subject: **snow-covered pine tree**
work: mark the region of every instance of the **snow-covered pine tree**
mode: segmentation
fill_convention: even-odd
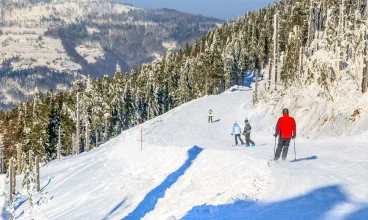
[[[313,32],[314,16],[314,0],[309,0],[309,8],[308,12],[309,10],[308,25],[308,34],[307,47],[309,48],[312,42],[313,38]]]
[[[28,142],[24,149],[27,151],[31,150],[37,155],[44,155],[46,146],[48,141],[47,129],[48,125],[48,118],[49,114],[48,107],[44,101],[42,101],[43,97],[36,87],[35,96],[32,106],[33,111],[32,116],[32,123],[30,131],[27,135]]]
[[[45,151],[46,149],[46,160],[49,161],[56,159],[57,155],[58,132],[58,127],[60,126],[61,120],[61,115],[60,113],[62,109],[62,106],[58,103],[56,99],[52,98],[53,94],[51,93],[49,97],[50,106],[51,110],[49,117],[48,127],[47,130],[48,141]]]
[[[102,85],[101,80],[97,80],[92,83],[93,84],[92,101],[91,113],[92,113],[91,119],[92,121],[91,125],[95,135],[95,142],[94,147],[98,147],[101,140],[100,131],[101,133],[101,128],[103,125],[103,117],[102,98],[103,100]]]
[[[124,121],[123,125],[124,129],[129,129],[135,122],[135,109],[134,98],[132,95],[131,81],[129,78],[125,86],[124,93]]]
[[[273,58],[274,80],[274,84],[275,90],[277,89],[278,73],[279,52],[279,15],[277,11],[276,14],[274,16],[274,25],[273,44]],[[310,0],[312,1],[314,0]]]
[[[81,85],[78,81],[77,90],[76,97],[77,95],[76,104],[76,130],[75,141],[74,145],[73,154],[75,155],[80,153],[80,95]]]
[[[190,68],[189,64],[189,60],[187,60],[186,65],[181,69],[180,74],[179,93],[179,99],[181,104],[183,104],[189,101],[190,99],[190,88],[188,80],[189,80],[188,76],[189,68]]]
[[[84,125],[84,129],[85,133],[84,138],[85,136],[84,147],[84,151],[88,152],[90,149],[90,140],[91,120],[91,114],[92,98],[93,86],[90,77],[88,76],[86,80],[86,83],[85,88],[82,94],[81,103],[81,112],[80,110],[81,115],[81,119]]]
[[[104,133],[103,138],[104,142],[108,141],[110,130],[111,109],[111,95],[110,78],[106,75],[105,75],[102,80],[102,106],[104,122]]]
[[[124,79],[122,74],[121,69],[119,64],[117,64],[115,74],[111,82],[111,96],[112,114],[111,121],[113,129],[113,135],[120,134],[122,129],[123,120],[124,102],[123,95],[124,97]]]
[[[3,136],[4,135],[0,134],[0,174],[2,174],[4,170],[3,161],[4,161],[3,152],[3,143],[2,138],[3,140]]]

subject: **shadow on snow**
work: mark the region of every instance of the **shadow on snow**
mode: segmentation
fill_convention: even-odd
[[[103,219],[104,220],[106,220],[112,217],[111,215],[115,213],[114,212],[118,210],[118,209],[122,207],[122,205],[126,202],[127,198],[126,198],[123,200],[112,209]]]
[[[346,220],[364,220],[368,218],[368,205],[366,205],[366,206],[355,212],[356,213],[351,214],[344,219]]]
[[[47,184],[46,182],[46,186],[45,184],[40,191],[43,192],[46,188],[51,182],[54,177],[55,179],[54,175],[53,177],[49,178]]]
[[[181,220],[222,220],[224,219],[241,220],[245,219],[250,220],[267,220],[271,219],[276,220],[320,219],[324,218],[326,214],[330,211],[337,205],[348,201],[340,186],[327,186],[315,190],[305,195],[273,203],[265,203],[241,200],[235,202],[231,204],[217,205],[208,205],[206,204],[193,207]],[[367,207],[349,215],[346,219],[350,220],[361,219],[368,216],[368,209]]]
[[[18,203],[17,199],[16,202],[16,206],[15,204],[14,209],[15,211],[27,201],[30,199],[28,198],[27,198],[23,200]],[[46,188],[51,182],[54,177],[50,177],[52,178],[49,178],[47,183],[40,189],[40,192],[44,192],[44,191]],[[19,215],[14,218],[17,219],[21,217],[24,213],[24,211],[22,211]],[[39,198],[39,200],[35,203],[38,205],[40,204],[41,198]],[[53,195],[50,199],[51,200],[53,199]],[[48,192],[44,193],[47,194],[47,193]]]
[[[135,220],[143,218],[146,214],[153,210],[159,199],[165,197],[165,191],[173,185],[186,171],[192,164],[193,162],[202,151],[204,149],[197,147],[199,146],[195,146],[188,151],[188,158],[185,162],[179,169],[167,176],[167,178],[158,186],[148,193],[140,204],[129,214],[122,219],[127,220]],[[115,210],[113,210],[109,213],[111,213]]]
[[[294,163],[304,161],[315,160],[319,158],[316,156],[310,156],[312,157],[302,158],[298,159],[290,161],[290,162]]]

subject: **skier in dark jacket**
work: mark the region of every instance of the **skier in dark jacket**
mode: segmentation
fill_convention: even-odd
[[[245,136],[246,144],[247,148],[248,146],[249,148],[251,143],[253,147],[254,145],[255,147],[255,143],[250,139],[251,129],[251,125],[250,125],[248,120],[247,119],[243,122],[245,122],[244,130],[243,131],[243,135]]]
[[[211,123],[214,121],[213,120],[213,112],[211,108],[208,113],[208,123],[212,122]]]
[[[276,151],[274,160],[278,160],[282,152],[282,159],[285,160],[287,156],[288,152],[288,149],[290,144],[291,138],[294,139],[296,138],[296,124],[294,118],[290,117],[289,114],[289,110],[287,109],[283,109],[283,117],[280,117],[276,126],[276,132],[274,135],[276,138],[279,134],[279,139],[278,146]]]

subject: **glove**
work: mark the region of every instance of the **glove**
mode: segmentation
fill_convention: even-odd
[[[296,137],[295,133],[292,137],[292,139],[295,139]]]
[[[273,136],[276,137],[279,135],[275,133]]]
[[[232,133],[231,135],[233,135]]]

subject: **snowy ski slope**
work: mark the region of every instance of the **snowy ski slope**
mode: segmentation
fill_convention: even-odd
[[[209,219],[213,220],[244,219],[368,219],[368,146],[364,140],[329,139],[321,141],[309,141],[305,139],[296,139],[298,161],[294,161],[294,150],[290,148],[288,161],[268,164],[273,155],[275,140],[271,132],[256,128],[251,137],[257,143],[256,147],[233,147],[234,141],[230,131],[235,120],[242,125],[252,106],[252,91],[245,87],[235,91],[229,91],[221,95],[207,97],[193,101],[175,109],[162,116],[143,124],[144,132],[143,152],[139,151],[139,128],[133,128],[91,152],[65,158],[61,162],[53,161],[41,169],[41,189],[49,200],[47,204],[36,205],[30,213],[27,197],[19,198],[16,207],[16,219],[79,219],[93,220],[110,219],[150,219],[154,220],[181,219],[188,220]],[[211,107],[214,112],[214,124],[207,123],[207,112]],[[249,117],[250,124],[258,124]],[[16,182],[20,184],[21,178]]]

